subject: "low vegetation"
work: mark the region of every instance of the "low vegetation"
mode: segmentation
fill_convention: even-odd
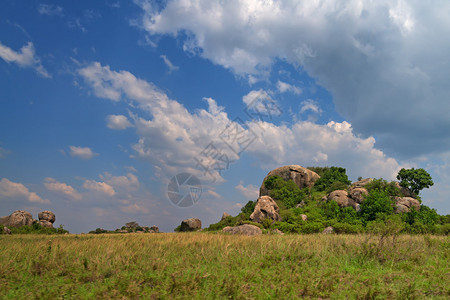
[[[305,298],[316,299],[421,299],[425,298],[446,299],[450,298],[450,287],[448,283],[450,245],[448,237],[427,235],[397,235],[398,228],[389,224],[382,232],[360,235],[264,235],[253,237],[208,233],[166,233],[147,235],[112,234],[84,235],[22,235],[0,236],[0,299],[28,299],[32,298],[61,299],[96,299],[119,298],[168,299],[285,299]]]

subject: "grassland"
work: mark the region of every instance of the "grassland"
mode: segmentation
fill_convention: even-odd
[[[384,237],[371,235],[267,235],[252,237],[205,233],[163,233],[157,234],[74,235],[24,235],[0,236],[0,298],[11,299],[47,298],[51,299],[130,298],[160,299],[293,299],[298,298],[349,299],[421,299],[425,298],[450,299],[449,238],[445,236],[405,235]]]

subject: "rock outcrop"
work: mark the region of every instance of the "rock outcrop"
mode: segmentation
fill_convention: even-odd
[[[335,201],[341,207],[352,207],[356,209],[356,202],[352,199],[349,196],[348,192],[345,190],[335,190],[328,195],[327,200],[330,201]]]
[[[43,211],[38,214],[39,222],[40,225],[44,227],[51,228],[53,228],[53,223],[54,223],[56,218],[54,213],[50,211]]]
[[[416,196],[412,191],[407,188],[401,186],[399,182],[394,182],[395,186],[400,189],[401,194],[405,197],[409,197],[416,198]]]
[[[366,189],[362,187],[354,187],[349,190],[349,197],[351,198],[357,203],[361,204],[364,200],[368,193],[367,189]]]
[[[420,203],[418,200],[411,197],[395,197],[396,207],[396,213],[403,213],[408,212],[412,209],[414,209],[418,211],[420,208]]]
[[[154,225],[150,227],[148,231],[148,232],[153,233],[159,233],[159,227],[158,227],[155,225]],[[200,226],[201,228],[201,223]]]
[[[27,225],[31,225],[33,224],[33,220],[32,215],[28,212],[24,210],[18,210],[13,212],[10,216],[2,217],[0,219],[0,225],[2,225],[10,227],[19,227]]]
[[[259,223],[263,221],[261,220],[267,219],[271,219],[275,221],[281,221],[281,218],[279,214],[279,208],[276,202],[269,196],[261,196],[257,201],[255,208],[253,212],[250,217],[250,218],[253,222],[257,222]]]
[[[248,224],[243,224],[243,225],[232,227],[228,226],[222,229],[224,230],[221,231],[226,232],[232,234],[236,234],[252,236],[260,235],[262,234],[262,230],[258,227],[254,225]]]
[[[264,184],[266,180],[269,176],[279,176],[285,180],[291,180],[301,189],[306,187],[311,188],[314,184],[320,177],[318,174],[308,169],[298,165],[289,165],[285,166],[270,171],[264,179],[262,184],[260,188],[260,197],[262,196],[269,195],[269,191]]]
[[[189,218],[191,219],[186,219],[182,221],[180,229],[181,232],[196,231],[201,229],[202,223],[201,225],[201,220],[197,218]]]
[[[231,217],[231,215],[225,212],[224,212],[221,218],[221,221],[227,218],[227,217]]]
[[[366,185],[370,183],[375,179],[371,178],[365,178],[367,179],[363,179],[353,183],[350,188],[350,189],[357,188],[362,188],[366,186]]]

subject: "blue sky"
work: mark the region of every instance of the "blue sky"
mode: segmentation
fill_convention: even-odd
[[[432,5],[416,1],[279,1],[208,1],[204,0],[166,1],[20,1],[5,0],[0,6],[0,216],[25,208],[36,216],[39,211],[50,209],[57,215],[56,225],[62,224],[72,232],[85,232],[99,227],[114,229],[133,219],[143,225],[158,225],[162,231],[172,231],[184,218],[199,217],[205,226],[220,219],[224,211],[235,215],[248,200],[256,200],[262,179],[271,169],[288,164],[307,166],[343,166],[352,181],[360,176],[393,179],[401,167],[423,167],[432,175],[435,185],[422,194],[423,202],[443,214],[449,214],[448,195],[450,191],[450,122],[449,114],[450,42],[445,38],[450,32],[450,3],[436,0]],[[167,186],[172,177],[181,173],[193,174],[202,182],[202,195],[195,205],[185,208],[174,206],[167,196]]]

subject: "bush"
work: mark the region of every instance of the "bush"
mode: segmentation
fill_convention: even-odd
[[[363,232],[364,230],[362,226],[363,225],[353,225],[346,223],[342,223],[338,222],[331,225],[333,228],[335,233],[350,234],[355,234]]]
[[[31,225],[24,226],[18,227],[8,227],[11,231],[12,234],[62,234],[69,233],[69,231],[65,230],[61,224],[58,228],[49,228],[41,226],[39,223],[36,222]]]
[[[389,196],[384,190],[372,189],[368,194],[364,201],[360,206],[359,214],[362,220],[366,223],[370,221],[373,221],[379,218],[383,218],[393,213],[393,207],[394,203]]]
[[[318,191],[327,191],[332,188],[333,184],[340,189],[346,189],[351,182],[348,178],[346,174],[346,168],[336,167],[333,166],[329,168],[324,168],[320,171],[321,175],[319,174],[321,177],[315,182],[314,189]],[[312,169],[318,169],[317,168],[310,168]]]
[[[272,198],[277,201],[277,204],[282,208],[293,208],[299,203],[303,200],[306,200],[306,191],[302,190],[291,180],[285,181],[281,177],[277,176],[269,176],[264,183],[266,188],[270,189],[269,193]]]
[[[300,232],[303,233],[307,234],[318,233],[322,232],[324,229],[325,228],[323,224],[319,222],[309,222],[311,223],[306,223],[306,224],[300,227]]]

